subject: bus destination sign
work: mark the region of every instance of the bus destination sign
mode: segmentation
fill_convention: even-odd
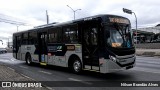
[[[117,23],[122,23],[129,24],[129,20],[122,18],[111,18],[110,16],[109,20],[110,22]]]

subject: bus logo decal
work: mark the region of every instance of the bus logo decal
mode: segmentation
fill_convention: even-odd
[[[62,46],[57,46],[57,51],[62,51]]]

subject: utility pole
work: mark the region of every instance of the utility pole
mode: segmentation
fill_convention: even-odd
[[[80,9],[75,9],[77,10],[72,9],[68,4],[67,7],[68,7],[73,11],[74,17],[74,21],[75,19],[75,12],[79,10],[82,10]]]
[[[137,43],[137,17],[135,13],[131,10],[124,8],[123,7],[123,12],[128,14],[132,14],[133,13],[135,17],[136,21],[136,45]]]
[[[47,24],[49,24],[49,20],[48,11],[46,9],[46,16]]]
[[[17,24],[17,31],[18,33],[18,28],[19,26]]]
[[[8,40],[8,49],[10,45],[9,44],[9,37]]]

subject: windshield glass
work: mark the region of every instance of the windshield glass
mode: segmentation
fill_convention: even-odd
[[[133,38],[132,34],[133,35],[132,33],[129,25],[124,25],[112,24],[114,25],[106,26],[106,30],[109,30],[107,31],[109,32],[105,34],[107,35],[109,33],[110,34],[108,38],[107,37],[107,42],[111,47],[118,48],[132,48],[133,47],[133,43],[132,36]]]

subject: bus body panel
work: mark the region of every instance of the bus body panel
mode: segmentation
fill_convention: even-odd
[[[68,48],[64,56],[58,56],[52,55],[48,55],[48,60],[47,64],[59,66],[66,67],[68,67],[68,62],[69,58],[73,55],[76,55],[81,61],[82,63],[82,56],[81,49],[81,45],[79,44],[66,44],[65,46]]]
[[[66,44],[66,47],[69,46],[67,51],[66,52],[64,56],[61,56],[49,55],[49,52],[48,55],[44,55],[45,60],[44,63],[51,65],[61,66],[64,67],[68,67],[68,61],[70,57],[70,56],[75,55],[81,60],[82,63],[82,49],[80,44]],[[21,45],[21,47],[19,47],[18,54],[19,60],[25,60],[27,52],[28,53],[31,55],[32,61],[32,62],[39,63],[41,62],[39,62],[39,58],[38,54],[36,54],[34,53],[36,49],[35,45]],[[70,47],[73,46],[76,48],[74,50]],[[15,55],[15,53],[13,54]],[[17,57],[13,57],[15,58]]]
[[[13,53],[13,57],[16,58],[16,53]]]

